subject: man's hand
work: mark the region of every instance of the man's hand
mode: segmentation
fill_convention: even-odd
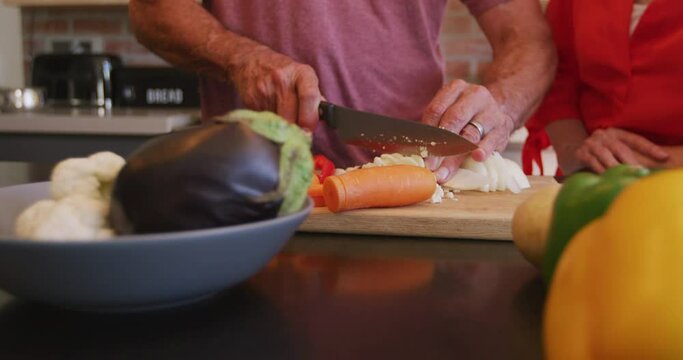
[[[237,56],[236,66],[232,67],[231,78],[245,105],[250,109],[275,112],[286,119],[308,129],[314,129],[319,121],[318,107],[322,98],[317,75],[312,67],[298,63],[286,56],[273,51],[264,46],[257,46],[250,51],[246,51]]]
[[[477,16],[477,21],[493,50],[493,60],[481,79],[484,86],[470,84],[459,79],[448,84],[438,93],[425,112],[423,122],[461,133],[480,146],[472,155],[475,160],[483,161],[493,150],[503,150],[513,130],[521,126],[539,103],[552,82],[557,61],[550,30],[537,0],[509,0],[487,10]],[[466,156],[459,156],[443,159],[429,159],[428,164],[435,172],[440,183],[447,182],[453,175]],[[485,135],[483,139],[479,139],[479,133],[475,127],[467,124],[471,119],[483,125]]]
[[[576,151],[576,158],[598,173],[602,173],[608,168],[621,164],[639,165],[649,167],[658,167],[663,165],[668,160],[669,156],[668,152],[661,147],[641,136],[628,131],[616,128],[595,130],[583,143]]]
[[[461,135],[479,146],[471,155],[476,161],[483,161],[495,151],[502,151],[507,145],[510,135],[514,128],[514,122],[512,118],[504,113],[492,95],[486,87],[480,85],[470,84],[462,80],[454,80],[441,88],[424,112],[422,122],[433,126],[437,126]],[[468,155],[465,154],[443,158],[427,158],[427,165],[435,174],[440,183],[448,181]],[[478,129],[473,125],[468,123],[473,120],[482,125],[484,129],[484,136],[482,140]]]
[[[138,41],[174,65],[221,79],[232,80],[246,106],[255,110],[267,110],[275,112],[287,119],[309,129],[313,129],[319,120],[317,107],[321,99],[317,76],[310,66],[297,63],[289,57],[278,53],[259,43],[230,31],[195,0],[130,0],[129,15]]]

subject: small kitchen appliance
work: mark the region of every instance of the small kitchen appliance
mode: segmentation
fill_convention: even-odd
[[[198,108],[200,104],[198,75],[172,67],[124,67],[114,71],[114,106],[121,107],[175,108]]]
[[[33,59],[31,86],[46,88],[46,105],[53,105],[102,107],[109,108],[113,105],[113,90],[112,73],[123,65],[119,56],[108,54],[55,54],[39,54]]]

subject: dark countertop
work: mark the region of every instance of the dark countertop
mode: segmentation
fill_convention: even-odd
[[[474,241],[314,234],[297,234],[285,250],[262,271],[246,283],[201,303],[182,308],[151,313],[119,315],[77,313],[24,302],[0,292],[0,359],[342,359],[541,359],[540,322],[545,291],[538,272],[521,257],[511,242]]]

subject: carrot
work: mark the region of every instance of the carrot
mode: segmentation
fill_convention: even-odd
[[[309,186],[308,190],[308,194],[312,199],[314,202],[314,206],[317,207],[324,207],[325,203],[323,195],[323,185],[318,183],[318,184],[313,183]]]
[[[324,198],[325,197],[319,196],[314,196],[316,197],[311,197],[314,203],[314,207],[325,207],[326,205]]]
[[[323,195],[328,209],[333,212],[337,212],[354,209],[376,207],[389,207],[402,206],[417,203],[429,199],[436,189],[436,180],[432,172],[424,168],[408,165],[395,165],[397,166],[376,167],[356,170],[340,175],[327,177],[323,184]]]
[[[313,197],[316,196],[323,196],[323,185],[321,184],[312,184],[308,189],[308,195]]]

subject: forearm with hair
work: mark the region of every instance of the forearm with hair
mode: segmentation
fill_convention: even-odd
[[[200,5],[193,0],[131,0],[129,6],[129,14],[135,34],[139,42],[173,65],[206,74],[223,79],[228,79],[233,71],[240,63],[242,57],[249,52],[266,50],[266,47],[254,41],[236,34],[226,29],[210,14]]]
[[[526,0],[514,0],[507,4],[502,4],[486,12],[477,19],[493,47],[493,61],[484,74],[483,82],[502,107],[504,112],[512,118],[516,128],[520,128],[540,103],[545,93],[549,88],[554,77],[557,61],[550,31],[536,4],[525,3]],[[525,18],[529,14],[536,14],[530,18]]]
[[[493,62],[485,72],[483,83],[491,92],[502,107],[504,112],[511,116],[515,123],[515,129],[523,126],[526,120],[538,106],[551,83],[552,75],[539,74],[544,73],[553,74],[555,69],[552,61],[548,60],[549,56],[540,49],[538,45],[528,44],[507,50],[503,50],[504,54],[497,56],[498,60]]]

